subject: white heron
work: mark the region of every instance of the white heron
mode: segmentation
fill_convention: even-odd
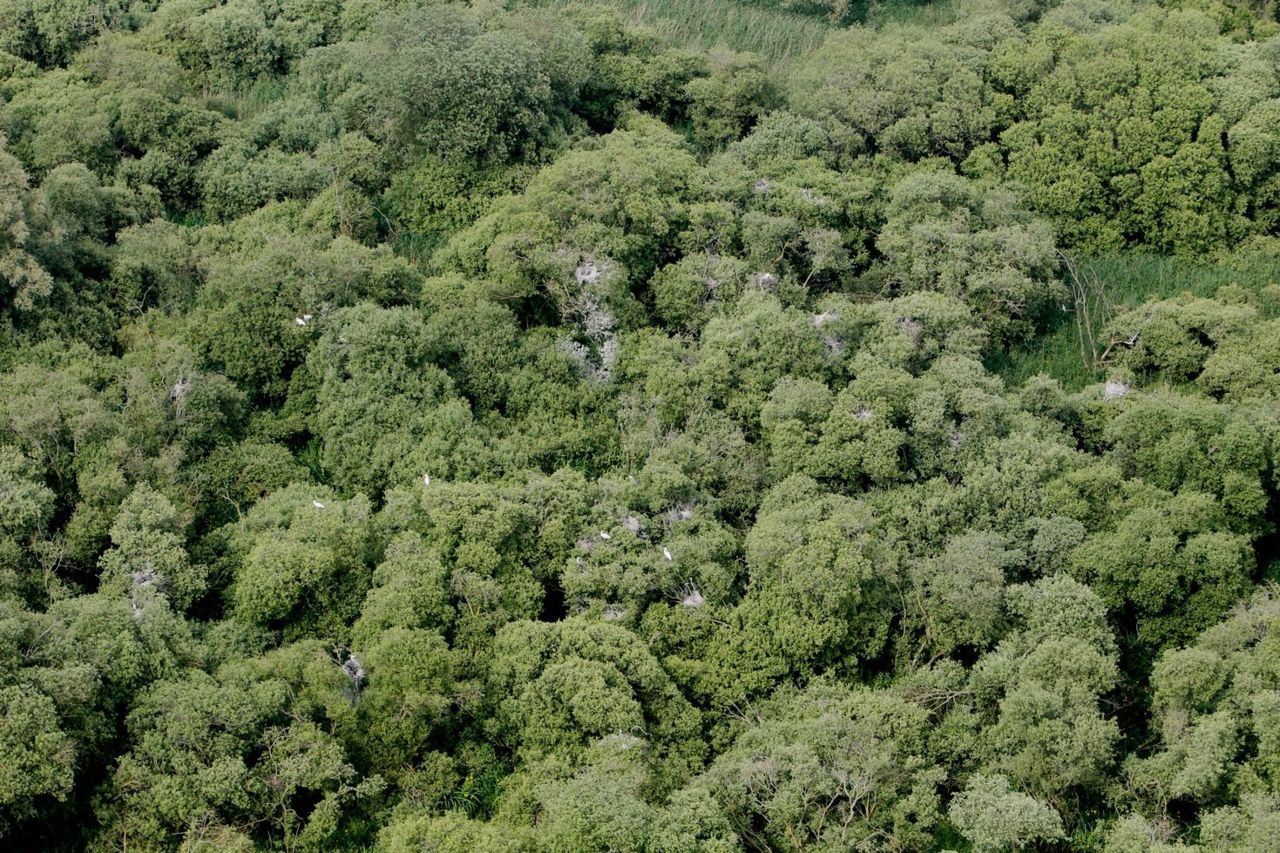
[[[324,509],[325,505],[321,501],[317,500],[313,500],[312,503],[313,507],[317,509]]]

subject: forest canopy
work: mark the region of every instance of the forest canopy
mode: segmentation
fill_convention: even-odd
[[[0,0],[0,847],[17,850],[737,851],[1274,850],[1280,815],[1280,38],[1273,4],[1242,0],[665,0],[651,4],[516,0]]]

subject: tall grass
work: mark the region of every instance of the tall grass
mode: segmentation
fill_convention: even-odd
[[[953,0],[932,0],[932,2],[915,0],[897,0],[897,2],[875,3],[864,7],[865,11],[860,19],[870,25],[875,26],[891,23],[925,26],[942,26],[953,23],[957,20],[958,14]]]
[[[824,18],[793,13],[763,6],[750,5],[736,0],[607,0],[604,4],[617,8],[630,23],[651,28],[664,42],[698,51],[705,51],[717,47],[755,53],[765,59],[777,70],[799,57],[808,54],[820,44],[832,25]],[[527,0],[530,6],[566,6],[575,0]]]
[[[1120,312],[1148,300],[1162,299],[1188,293],[1198,296],[1211,296],[1224,285],[1233,284],[1255,291],[1274,283],[1280,283],[1280,257],[1261,254],[1229,257],[1213,262],[1146,254],[1129,254],[1086,259],[1081,264],[1093,271],[1105,288],[1108,297]],[[1015,386],[1040,372],[1058,379],[1068,390],[1076,390],[1102,378],[1084,365],[1080,356],[1073,312],[1063,311],[1048,330],[1027,344],[989,358],[988,365]]]
[[[820,45],[828,32],[847,24],[875,26],[892,23],[902,23],[935,26],[954,22],[956,14],[951,0],[854,0],[845,21],[837,22],[823,16],[778,8],[762,0],[589,0],[522,0],[529,6],[564,6],[576,2],[600,2],[619,9],[628,22],[653,29],[665,42],[701,52],[718,47],[757,54],[767,60],[775,72],[784,71],[793,61],[810,53]]]

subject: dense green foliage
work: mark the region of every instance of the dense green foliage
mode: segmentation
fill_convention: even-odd
[[[829,0],[704,3],[706,19],[758,22],[763,31],[648,28],[633,4],[330,0],[0,0],[0,845],[7,849],[511,851],[958,850],[1274,850],[1280,811],[1280,40],[1271,5],[1238,1],[962,0],[931,12]]]

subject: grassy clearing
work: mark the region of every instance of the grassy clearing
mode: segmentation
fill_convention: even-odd
[[[821,17],[801,15],[767,7],[744,4],[738,0],[609,0],[606,4],[618,8],[630,23],[652,28],[661,39],[675,45],[703,52],[716,47],[756,53],[768,60],[777,69],[810,52],[820,44],[833,25]],[[567,6],[575,0],[529,0],[529,6]]]
[[[618,8],[631,23],[651,28],[663,39],[673,44],[703,52],[717,47],[758,54],[768,60],[775,70],[782,70],[794,60],[811,52],[820,45],[828,32],[840,25],[822,16],[803,14],[740,0],[604,0],[607,4]],[[921,2],[917,0],[855,0],[847,22],[875,26],[896,23],[936,26],[954,22],[956,15],[952,0]],[[529,5],[564,6],[576,0],[528,0]]]
[[[1133,254],[1089,259],[1082,263],[1095,272],[1118,311],[1134,307],[1148,300],[1168,298],[1184,293],[1210,297],[1222,286],[1233,283],[1254,291],[1280,281],[1280,258],[1264,255],[1234,257],[1215,262],[1199,261],[1145,254]],[[1056,324],[1029,344],[990,358],[988,366],[1000,374],[1012,385],[1016,385],[1042,372],[1057,379],[1069,390],[1075,390],[1102,378],[1084,367],[1080,356],[1073,313],[1064,312]]]
[[[810,53],[820,45],[828,32],[842,25],[825,17],[784,10],[764,3],[754,3],[749,0],[597,0],[620,10],[632,24],[650,27],[667,43],[702,52],[718,47],[757,54],[767,59],[775,71],[782,71],[793,61]],[[855,0],[845,23],[878,26],[895,23],[937,26],[953,22],[957,18],[952,0]],[[563,6],[584,0],[525,0],[530,6]]]
[[[855,19],[873,26],[879,26],[895,23],[924,26],[942,26],[956,22],[958,16],[954,3],[950,0],[933,0],[933,2],[911,2],[911,0],[901,0],[899,2],[859,4],[860,13],[855,13]]]
[[[821,44],[832,25],[824,19],[756,6],[745,5],[735,0],[612,0],[613,4],[624,9],[634,22],[652,27],[664,38],[693,50],[704,51],[718,47],[756,53],[780,67],[811,52]]]

